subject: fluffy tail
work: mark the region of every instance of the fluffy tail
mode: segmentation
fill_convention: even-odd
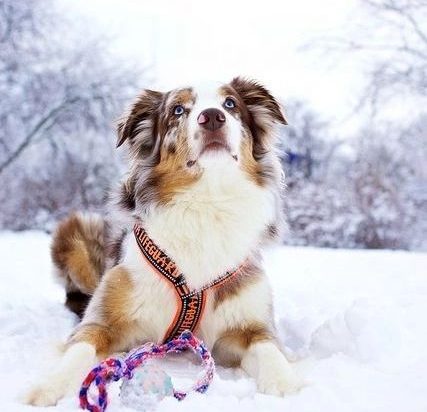
[[[80,317],[82,317],[90,298],[98,284],[105,268],[105,236],[106,226],[103,219],[98,215],[94,215],[72,214],[67,218],[60,222],[53,236],[51,248],[51,256],[56,269],[56,273],[58,277],[64,285],[66,290],[66,306]]]

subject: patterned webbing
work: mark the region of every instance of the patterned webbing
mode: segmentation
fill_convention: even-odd
[[[178,306],[175,316],[168,329],[162,341],[166,342],[180,335],[183,331],[187,330],[194,331],[196,328],[202,316],[206,298],[205,291],[210,288],[217,286],[228,280],[241,269],[240,267],[235,270],[227,272],[201,288],[191,292],[184,277],[173,260],[156,245],[141,226],[135,223],[134,232],[137,243],[143,255],[154,271],[162,275],[173,286],[176,293]]]

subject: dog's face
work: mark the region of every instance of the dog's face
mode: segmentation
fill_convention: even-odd
[[[286,123],[279,104],[267,90],[256,82],[239,78],[235,78],[230,84],[218,84],[202,87],[176,89],[165,93],[147,90],[140,95],[128,114],[118,126],[118,146],[128,141],[133,160],[133,169],[136,175],[131,176],[135,184],[141,175],[136,169],[143,168],[147,185],[156,185],[158,200],[165,202],[170,201],[174,194],[183,190],[194,182],[204,173],[220,164],[229,164],[246,172],[249,178],[261,185],[266,174],[264,158],[271,150],[273,142],[272,130],[274,123]],[[143,198],[147,194],[139,193]]]

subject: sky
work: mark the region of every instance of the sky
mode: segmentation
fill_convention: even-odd
[[[307,101],[311,107],[334,125],[335,129],[349,133],[353,126],[350,116],[363,86],[363,76],[356,62],[347,56],[333,58],[312,46],[316,39],[323,36],[334,36],[343,33],[358,9],[357,0],[326,0],[321,2],[313,0],[284,1],[264,0],[255,2],[247,1],[227,1],[183,0],[179,1],[113,0],[63,0],[66,8],[81,15],[87,24],[93,25],[108,36],[114,37],[113,48],[123,58],[128,58],[149,69],[149,87],[164,90],[211,80],[229,81],[237,74],[257,79],[268,87],[286,105],[287,99],[298,98]]]

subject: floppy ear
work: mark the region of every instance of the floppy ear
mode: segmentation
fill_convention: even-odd
[[[117,147],[121,146],[127,139],[131,145],[138,138],[142,145],[148,149],[153,147],[155,139],[154,132],[154,126],[159,107],[163,99],[163,93],[147,89],[141,93],[132,106],[128,115],[126,115],[119,121],[117,130],[118,134]]]
[[[237,77],[232,80],[230,84],[239,94],[246,105],[255,123],[265,131],[275,123],[278,123],[286,125],[287,123],[280,106],[276,99],[273,97],[267,89],[256,81],[238,77]]]

